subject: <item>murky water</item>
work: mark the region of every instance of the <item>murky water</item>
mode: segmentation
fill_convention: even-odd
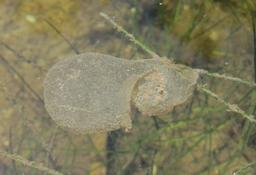
[[[226,111],[224,107],[213,99],[197,91],[187,104],[175,109],[172,113],[158,118],[143,118],[138,114],[133,119],[133,129],[128,133],[117,131],[110,134],[78,135],[58,127],[50,118],[44,107],[43,90],[43,82],[47,72],[53,64],[64,58],[78,53],[95,52],[107,54],[127,59],[145,59],[150,57],[123,35],[117,32],[99,13],[103,11],[159,55],[173,58],[175,62],[187,65],[196,68],[202,68],[215,72],[224,73],[252,81],[254,69],[253,64],[254,53],[253,26],[256,22],[254,13],[256,5],[254,1],[235,2],[230,0],[222,1],[168,1],[104,0],[97,1],[85,0],[70,1],[66,0],[0,0],[0,115],[1,119],[0,130],[0,149],[19,155],[29,160],[40,162],[45,166],[66,174],[171,174],[229,174],[249,163],[255,161],[255,124],[249,123],[240,116]],[[226,100],[237,104],[248,113],[254,114],[255,98],[255,93],[253,89],[232,82],[206,78],[202,83],[207,83],[208,87],[220,95]],[[1,157],[0,162],[0,174],[40,174],[38,170],[24,166]],[[250,166],[249,173],[253,174],[253,170]]]

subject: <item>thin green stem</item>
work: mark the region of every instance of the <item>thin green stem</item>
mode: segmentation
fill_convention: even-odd
[[[232,81],[247,85],[251,87],[256,87],[256,83],[244,80],[240,78],[236,77],[228,76],[224,74],[215,73],[211,73],[207,71],[203,72],[208,76],[216,78],[219,78]]]
[[[232,174],[237,175],[243,174],[244,171],[251,167],[254,167],[256,164],[256,162],[251,162],[253,163],[250,163],[243,167],[237,171]]]
[[[139,41],[131,34],[113,20],[106,14],[102,12],[99,14],[110,23],[117,29],[117,31],[123,34],[132,42],[150,55],[154,58],[156,58],[160,57],[160,56],[156,54],[156,53],[149,49],[149,48]]]
[[[235,104],[231,104],[227,102],[220,97],[216,94],[208,89],[202,86],[198,86],[198,89],[204,92],[214,98],[219,102],[223,104],[231,111],[237,113],[241,115],[245,118],[249,120],[251,122],[255,122],[256,124],[256,120],[254,116],[249,114],[248,114]]]
[[[39,163],[35,163],[37,162],[27,160],[20,156],[15,154],[11,154],[7,152],[0,150],[0,155],[7,158],[23,164],[23,165],[34,168],[41,171],[45,172],[52,175],[63,175],[63,174],[55,170],[51,169],[48,168]]]

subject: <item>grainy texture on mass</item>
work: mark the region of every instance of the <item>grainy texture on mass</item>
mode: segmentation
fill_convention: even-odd
[[[105,132],[121,128],[130,129],[131,125],[132,107],[136,108],[144,115],[148,116],[165,114],[169,112],[176,106],[185,102],[192,93],[198,77],[197,72],[190,68],[172,63],[168,60],[163,58],[159,59],[129,60],[118,58],[112,56],[94,53],[86,53],[65,59],[54,65],[49,71],[45,80],[44,86],[45,88],[44,93],[45,105],[47,110],[53,119],[61,126],[67,127],[80,133],[84,133]]]

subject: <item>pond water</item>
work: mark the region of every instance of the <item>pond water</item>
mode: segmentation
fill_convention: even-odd
[[[256,3],[252,0],[241,1],[227,0],[200,0],[196,1],[182,0],[129,0],[125,1],[117,0],[72,0],[0,0],[0,116],[2,120],[0,127],[0,150],[21,156],[25,159],[34,161],[64,174],[92,174],[97,175],[112,174],[231,174],[249,164],[242,173],[255,174],[256,149],[255,124],[246,120],[239,115],[226,110],[225,106],[209,96],[199,91],[195,91],[193,96],[184,104],[176,108],[169,114],[156,117],[142,117],[138,111],[132,120],[133,126],[132,130],[127,133],[121,130],[106,133],[83,135],[58,127],[50,117],[45,108],[43,95],[44,89],[43,83],[49,69],[56,63],[66,58],[80,53],[93,52],[102,53],[129,60],[147,59],[152,57],[138,47],[125,36],[114,29],[112,25],[98,14],[103,12],[133,35],[147,47],[162,57],[166,57],[176,63],[183,64],[193,68],[200,68],[241,78],[252,82],[256,79],[254,73],[255,68],[256,50],[254,44],[256,40]],[[200,81],[226,101],[239,105],[248,114],[255,114],[255,89],[234,82],[206,77]],[[0,156],[0,175],[17,174],[47,174],[43,169],[32,168]]]

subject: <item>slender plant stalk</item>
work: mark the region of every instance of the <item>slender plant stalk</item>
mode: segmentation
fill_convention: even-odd
[[[232,174],[235,175],[240,175],[241,173],[241,175],[245,173],[243,172],[249,169],[247,168],[250,168],[255,167],[256,163],[256,162],[251,162],[253,163],[250,163],[243,167],[237,171]]]
[[[0,155],[7,158],[23,164],[24,165],[29,167],[34,168],[43,172],[45,172],[52,175],[63,175],[63,174],[57,171],[46,167],[39,163],[35,163],[37,162],[27,160],[20,156],[15,154],[11,154],[7,152],[0,150]]]
[[[58,34],[61,36],[61,37],[70,47],[76,54],[80,54],[80,51],[66,38],[68,37],[64,37],[66,36],[53,24],[48,20],[46,18],[44,21]]]
[[[160,56],[156,54],[156,53],[149,49],[149,48],[139,41],[131,34],[127,31],[121,26],[119,25],[106,14],[102,12],[99,14],[104,18],[116,28],[118,32],[122,33],[123,34],[132,42],[150,55],[154,58],[160,57]]]
[[[107,164],[106,165],[106,175],[117,175],[118,173],[119,166],[118,165],[119,161],[118,163],[117,149],[118,151],[118,141],[122,135],[122,131],[120,130],[115,130],[117,131],[112,131],[108,134],[107,138],[106,149],[107,152],[106,153]]]
[[[251,12],[252,20],[253,37],[253,41],[254,55],[254,82],[256,82],[256,12]]]
[[[20,73],[9,63],[7,58],[6,58],[1,55],[0,56],[0,65],[2,61],[2,65],[3,63],[13,75],[17,76],[17,77],[23,84],[34,97],[36,99],[42,104],[44,104],[44,102],[42,98],[31,86],[23,77],[21,73]]]
[[[198,86],[198,89],[209,95],[214,98],[219,102],[223,104],[231,111],[237,113],[241,115],[245,118],[252,122],[256,122],[256,120],[254,116],[249,114],[248,114],[235,104],[231,104],[227,102],[220,97],[218,95],[202,86]]]
[[[256,83],[244,80],[240,78],[236,77],[228,76],[224,74],[215,73],[211,73],[205,70],[204,71],[205,75],[216,78],[219,78],[232,81],[247,85],[251,87],[256,87]]]

